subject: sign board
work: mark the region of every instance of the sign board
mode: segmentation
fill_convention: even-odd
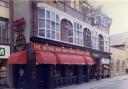
[[[16,49],[17,51],[21,51],[25,49],[26,45],[26,39],[24,35],[24,34],[21,33],[17,35],[16,42]]]
[[[44,51],[52,52],[65,53],[75,54],[82,55],[86,55],[90,56],[90,53],[87,51],[83,51],[76,49],[69,48],[59,47],[54,46],[50,45],[41,44],[37,43],[31,43],[31,47],[33,50]]]
[[[102,64],[109,64],[110,63],[110,59],[104,58],[102,58]]]
[[[0,45],[0,59],[7,59],[10,55],[10,46],[8,45]]]
[[[16,33],[17,32],[19,33],[24,32],[24,26],[25,22],[24,17],[18,19],[14,21],[13,22],[13,27]]]

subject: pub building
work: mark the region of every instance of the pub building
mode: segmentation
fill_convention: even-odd
[[[8,84],[8,72],[9,68],[7,64],[8,57],[10,56],[10,44],[9,46],[10,42],[9,35],[9,30],[8,26],[9,22],[9,13],[8,9],[9,11],[8,5],[8,1],[6,0],[7,1],[3,0],[0,0],[0,13],[1,11],[0,16],[0,89],[6,88]]]
[[[50,1],[42,0],[38,1],[28,0],[24,1],[16,0],[10,0],[10,10],[11,32],[12,30],[11,37],[13,38],[14,44],[11,44],[14,49],[10,56],[8,60],[8,64],[12,66],[12,76],[11,74],[12,79],[11,84],[12,88],[35,89],[54,89],[59,87],[68,86],[74,84],[80,84],[85,82],[89,82],[92,79],[99,79],[109,77],[109,61],[110,57],[108,39],[108,30],[107,26],[105,31],[100,30],[100,23],[98,27],[92,26],[89,17],[84,18],[82,14],[76,11],[76,10],[69,6],[65,2],[61,1]],[[98,35],[96,35],[97,39],[96,43],[97,44],[93,45],[92,35],[93,36],[92,32],[96,30]],[[96,45],[96,48],[92,47]]]

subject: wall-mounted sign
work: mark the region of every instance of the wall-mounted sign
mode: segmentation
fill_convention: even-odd
[[[90,53],[85,51],[82,51],[77,49],[67,48],[54,46],[42,44],[36,43],[31,43],[31,47],[33,50],[44,51],[54,52],[65,53],[75,54],[82,55],[86,55],[90,56]]]
[[[16,32],[21,33],[19,32],[24,32],[24,27],[25,21],[23,17],[14,21],[13,22],[13,27],[15,31]]]
[[[93,53],[92,56],[96,58],[100,57],[101,56],[97,53]]]
[[[20,18],[16,20],[13,21],[13,26],[16,26],[21,25],[25,23],[24,17],[23,17],[21,18]]]
[[[102,58],[102,64],[109,64],[110,63],[110,59],[104,58]]]
[[[24,35],[25,34],[19,33],[21,34],[17,34],[16,41],[16,49],[17,51],[21,51],[25,49],[26,45],[26,39]]]
[[[10,46],[8,45],[0,45],[0,59],[7,59],[10,55]]]

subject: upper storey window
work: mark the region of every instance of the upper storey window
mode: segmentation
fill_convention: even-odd
[[[74,44],[81,45],[83,45],[83,34],[82,25],[81,25],[78,23],[74,22]]]
[[[73,27],[72,23],[68,20],[66,19],[62,19],[61,22],[61,40],[64,41],[68,42],[73,43]]]
[[[38,27],[39,31],[38,29],[38,35],[42,37],[53,39],[58,40],[60,40],[60,19],[59,15],[54,12],[51,11],[44,8],[43,9],[39,9],[38,12]]]
[[[83,42],[84,46],[89,47],[91,47],[92,46],[91,41],[91,31],[89,29],[85,28],[84,27],[83,36]]]
[[[99,50],[104,51],[104,39],[103,35],[99,34],[98,39],[99,37]]]
[[[0,43],[8,44],[9,40],[9,39],[8,36],[9,38],[8,33],[8,26],[7,22],[0,21]]]

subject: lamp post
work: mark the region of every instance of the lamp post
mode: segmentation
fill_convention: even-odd
[[[84,21],[87,19],[85,19],[87,14],[91,13],[91,10],[92,6],[88,3],[90,2],[86,1],[83,0],[81,3],[81,8],[83,9],[84,15]]]
[[[83,9],[84,17],[84,22],[85,20],[85,10],[87,7],[86,8],[86,4],[87,3],[83,2],[81,4],[82,11]]]

